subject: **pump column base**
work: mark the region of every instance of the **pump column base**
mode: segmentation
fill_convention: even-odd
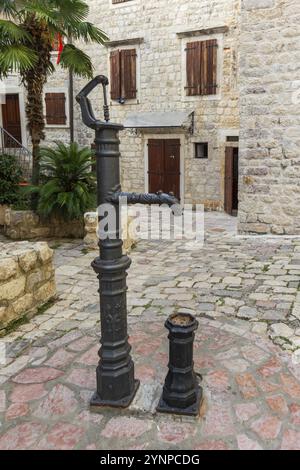
[[[197,398],[195,403],[192,405],[186,408],[170,407],[165,401],[162,395],[157,408],[157,412],[164,413],[183,415],[190,416],[198,416],[200,413],[200,409],[202,402],[203,397],[203,393],[202,389],[199,384],[196,387],[196,394]]]
[[[140,385],[140,381],[135,379],[134,383],[134,387],[133,391],[129,396],[125,397],[120,400],[116,401],[116,400],[112,401],[108,400],[102,400],[99,396],[97,392],[94,393],[90,401],[90,407],[93,409],[101,407],[125,408],[127,408],[132,402]]]

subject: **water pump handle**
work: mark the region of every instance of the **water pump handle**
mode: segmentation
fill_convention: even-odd
[[[80,104],[82,114],[82,118],[85,125],[95,130],[98,130],[102,128],[114,127],[120,129],[124,128],[122,125],[114,124],[110,123],[109,108],[107,96],[107,86],[109,85],[109,81],[107,77],[103,75],[98,75],[89,82],[81,91],[76,97],[76,101]],[[104,104],[103,108],[104,112],[104,121],[96,119],[91,102],[88,96],[98,85],[102,85],[103,90]]]

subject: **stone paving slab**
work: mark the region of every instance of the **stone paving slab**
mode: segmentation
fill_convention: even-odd
[[[95,386],[95,369],[97,362],[98,337],[93,330],[86,330],[75,336],[68,333],[56,340],[57,349],[33,344],[28,351],[26,366],[13,374],[2,389],[0,397],[1,428],[0,449],[125,449],[129,448],[146,449],[219,449],[274,449],[287,448],[300,449],[299,431],[300,421],[300,366],[292,366],[289,353],[282,351],[267,339],[246,334],[236,326],[234,332],[227,332],[222,322],[201,318],[195,342],[195,369],[203,378],[204,400],[199,419],[157,414],[155,409],[167,369],[168,351],[167,333],[160,319],[154,317],[152,322],[142,322],[140,318],[130,324],[130,340],[133,347],[137,375],[143,385],[130,409],[120,411],[106,408],[95,413],[90,413],[88,404]],[[34,360],[40,356],[42,360],[36,365]]]
[[[97,252],[87,252],[80,241],[54,242],[59,298],[50,308],[1,340],[6,352],[6,361],[0,367],[0,449],[205,449],[300,449],[300,357],[297,352],[300,348],[299,291],[300,274],[296,268],[299,264],[300,240],[286,237],[236,237],[236,220],[222,214],[206,214],[205,246],[195,250],[183,241],[141,241],[132,255],[133,264],[128,277],[129,330],[137,376],[143,384],[129,410],[118,411],[106,408],[97,413],[91,413],[88,404],[95,387],[95,373],[99,336],[99,311],[96,276],[89,266]],[[203,376],[204,402],[198,419],[156,414],[155,409],[167,369],[168,353],[167,331],[163,327],[165,318],[176,310],[192,313],[198,317],[199,325],[195,345],[195,368]]]

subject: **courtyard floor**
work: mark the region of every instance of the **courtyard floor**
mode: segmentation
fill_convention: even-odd
[[[217,213],[207,213],[206,218],[204,247],[192,251],[187,241],[140,241],[131,254],[133,261],[128,278],[129,333],[137,375],[142,384],[135,400],[128,410],[103,409],[100,413],[90,413],[89,400],[94,390],[99,336],[99,310],[96,277],[90,265],[97,252],[86,251],[81,241],[55,241],[50,243],[55,250],[58,296],[56,302],[43,312],[1,340],[6,350],[6,363],[0,367],[0,449],[300,449],[300,356],[298,352],[300,345],[300,238],[236,237],[236,219]],[[178,310],[193,313],[199,321],[195,344],[195,370],[202,375],[204,398],[199,419],[156,414],[155,409],[167,370],[168,344],[164,321],[168,315]]]

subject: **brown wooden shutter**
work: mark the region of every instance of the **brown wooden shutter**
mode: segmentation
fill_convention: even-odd
[[[209,40],[207,41],[200,41],[188,43],[186,48],[187,86],[186,85],[187,92],[187,96],[206,95],[217,94],[217,40]]]
[[[110,54],[110,79],[111,99],[114,100],[118,100],[121,96],[121,80],[120,59],[120,52],[121,51],[117,50],[116,51],[112,51]]]
[[[137,88],[136,77],[136,60],[137,54],[135,49],[121,50],[121,92],[122,98],[127,99],[135,99],[137,95],[137,91],[136,86]]]
[[[217,46],[218,48],[217,40],[210,40],[202,42],[201,63],[201,95],[213,95],[217,93]]]
[[[201,94],[201,42],[191,42],[186,45],[186,62],[187,84],[186,88],[187,92],[187,96],[195,96]]]
[[[45,93],[46,111],[46,121],[48,125],[66,125],[67,120],[66,113],[66,98],[65,93]]]

